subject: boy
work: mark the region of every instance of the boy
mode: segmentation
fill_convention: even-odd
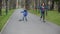
[[[20,13],[23,13],[23,19],[21,20],[25,21],[23,20],[27,21],[27,17],[28,13],[26,9],[23,9],[25,10]]]

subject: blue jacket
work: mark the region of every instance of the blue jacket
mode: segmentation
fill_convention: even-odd
[[[25,10],[20,13],[23,13],[24,16],[27,16],[28,14],[27,10]]]

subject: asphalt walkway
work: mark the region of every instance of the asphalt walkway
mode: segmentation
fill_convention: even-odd
[[[8,21],[8,22],[6,26],[2,31],[1,34],[60,34],[60,27],[55,24],[51,23],[46,21],[46,23],[44,23],[41,21],[40,20],[39,16],[33,15],[35,14],[28,13],[28,18],[27,16],[28,20],[27,22],[25,21],[20,21],[18,20],[22,19],[22,14],[20,12],[24,10],[22,9],[16,9],[12,16],[11,17]]]

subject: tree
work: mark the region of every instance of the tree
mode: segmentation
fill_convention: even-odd
[[[8,4],[8,9],[11,10],[12,5],[11,7],[12,3],[13,0],[9,0],[5,2],[7,3],[5,4]]]
[[[0,0],[0,17],[2,14],[2,0]]]
[[[50,10],[53,10],[54,8],[54,0],[51,0],[52,4],[51,2]]]
[[[10,0],[9,3],[9,10],[17,8],[16,7],[16,0]]]
[[[60,0],[54,0],[54,1],[59,3],[57,3],[58,7],[58,11],[60,14]]]
[[[24,6],[24,0],[21,0],[21,8],[25,7]]]
[[[58,2],[58,11],[60,14],[60,0]]]
[[[8,12],[8,0],[4,1],[6,2],[6,16]]]
[[[32,0],[25,0],[25,7],[26,9],[30,9],[30,1]]]

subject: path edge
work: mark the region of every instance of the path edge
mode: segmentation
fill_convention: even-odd
[[[3,27],[0,33],[1,34],[2,34],[2,33],[4,29],[7,25],[14,13],[13,11],[13,13],[9,18],[6,23]]]

